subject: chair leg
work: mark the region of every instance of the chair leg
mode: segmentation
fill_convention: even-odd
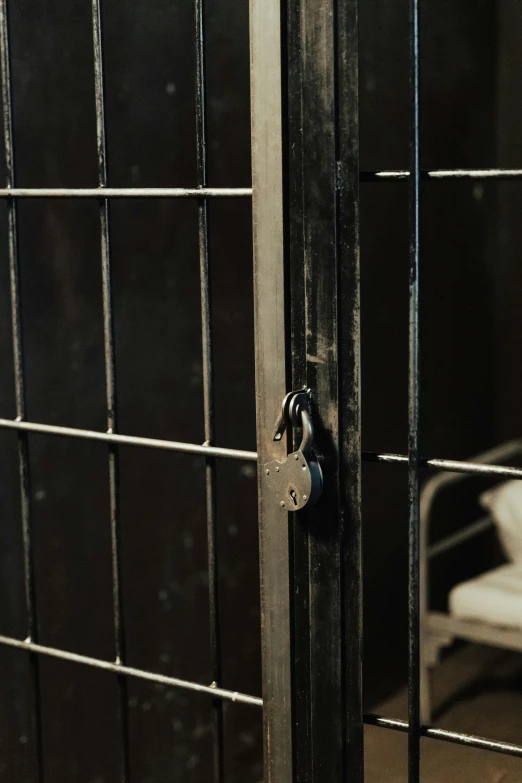
[[[440,653],[442,649],[448,646],[453,642],[454,638],[451,634],[447,633],[436,635],[428,630],[424,630],[421,636],[420,659],[420,720],[423,725],[431,725],[433,708],[433,699],[432,686],[433,672],[435,668],[440,662]]]
[[[432,695],[431,691],[432,681],[432,668],[423,657],[421,657],[420,672],[420,720],[422,725],[431,725],[432,715]]]

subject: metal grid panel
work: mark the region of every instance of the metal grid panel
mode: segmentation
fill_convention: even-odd
[[[23,640],[0,635],[0,644],[30,653],[33,680],[36,759],[39,778],[43,777],[38,656],[43,655],[115,673],[118,677],[121,732],[121,780],[129,779],[129,747],[127,701],[127,677],[133,677],[212,696],[214,716],[214,781],[220,783],[224,778],[222,700],[261,706],[260,698],[222,688],[218,583],[215,457],[256,461],[256,452],[216,447],[214,443],[214,383],[212,361],[212,324],[209,263],[208,198],[251,197],[251,188],[212,188],[207,182],[204,0],[194,0],[196,75],[197,185],[190,188],[112,188],[108,186],[104,82],[104,48],[100,0],[92,0],[92,20],[98,180],[98,188],[16,188],[12,108],[8,0],[0,0],[0,33],[6,176],[6,187],[0,191],[0,196],[7,199],[10,278],[16,407],[16,419],[0,419],[0,428],[16,430],[18,441],[25,586],[27,614],[27,637]],[[137,198],[196,198],[198,202],[199,255],[200,263],[205,441],[202,445],[126,435],[118,433],[117,382],[111,264],[110,199]],[[203,684],[127,666],[122,591],[122,565],[120,528],[119,445],[131,445],[205,456],[211,663],[212,683]],[[96,198],[99,207],[106,393],[106,432],[99,432],[27,421],[18,244],[17,205],[18,198]],[[39,644],[34,576],[28,436],[30,432],[104,442],[108,448],[109,495],[112,566],[114,661],[103,660]]]

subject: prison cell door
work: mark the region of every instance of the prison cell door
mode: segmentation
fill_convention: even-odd
[[[204,0],[189,3],[194,16],[196,153],[197,175],[189,187],[113,187],[109,177],[106,85],[105,2],[92,0],[88,20],[92,137],[97,176],[85,187],[19,187],[15,166],[17,79],[20,58],[13,56],[12,0],[0,0],[0,37],[5,185],[0,191],[7,208],[7,239],[14,375],[15,416],[0,411],[0,427],[16,437],[21,518],[24,595],[23,632],[17,636],[0,629],[0,642],[27,663],[31,712],[30,764],[35,782],[46,780],[45,712],[42,708],[42,658],[109,674],[116,689],[118,780],[131,781],[128,679],[205,695],[212,710],[213,780],[224,781],[223,701],[264,709],[265,778],[266,782],[362,780],[362,727],[360,689],[360,447],[359,438],[357,176],[356,45],[355,2],[331,0],[250,0],[252,112],[253,188],[209,187],[207,166],[205,32]],[[143,436],[119,429],[112,244],[113,199],[189,199],[196,203],[201,310],[204,443]],[[206,515],[211,678],[203,682],[134,664],[128,653],[123,582],[121,448],[156,449],[199,457],[204,462]],[[99,256],[100,329],[104,379],[103,424],[98,430],[42,421],[27,406],[19,232],[25,231],[20,200],[67,198],[94,205],[95,241]],[[88,655],[63,644],[49,644],[39,625],[31,484],[31,449],[35,435],[79,444],[100,443],[106,468],[110,587],[108,594],[113,655]],[[248,198],[253,195],[258,453],[215,445],[208,209],[209,199]],[[220,650],[215,458],[258,462],[262,580],[263,698],[223,687]],[[284,462],[287,452],[296,450],[301,440],[314,480],[307,489],[296,480],[293,494],[278,495],[268,463]],[[304,434],[279,423],[279,438],[272,435],[287,391],[309,389],[294,425],[306,425]],[[312,483],[318,493],[318,466],[312,460],[318,455],[324,482],[318,506],[311,507]],[[302,511],[288,512],[294,501]]]

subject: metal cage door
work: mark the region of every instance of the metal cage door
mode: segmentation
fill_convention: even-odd
[[[91,0],[88,20],[95,176],[89,187],[19,187],[15,164],[16,59],[13,55],[12,0],[0,0],[0,47],[6,187],[0,189],[7,208],[7,238],[16,414],[0,423],[17,440],[24,593],[23,635],[0,634],[0,646],[12,649],[26,662],[31,700],[31,753],[35,781],[45,780],[41,682],[41,659],[52,659],[108,673],[116,687],[118,780],[131,780],[128,679],[207,696],[212,714],[213,780],[224,781],[223,701],[264,708],[265,783],[362,781],[360,459],[358,327],[359,293],[357,190],[357,33],[355,0],[250,0],[252,188],[208,186],[204,0],[193,0],[195,68],[196,175],[190,187],[112,187],[108,160],[105,21],[104,0]],[[197,210],[204,443],[146,437],[119,429],[113,267],[113,199],[190,199]],[[210,677],[202,682],[132,664],[127,642],[123,582],[121,451],[125,446],[199,456],[204,472],[210,644]],[[103,358],[103,425],[97,430],[34,420],[27,405],[20,252],[20,199],[75,199],[94,205],[101,311],[101,351]],[[87,655],[61,643],[47,644],[38,623],[31,482],[31,443],[34,435],[101,445],[107,481],[110,629],[113,654]],[[210,199],[253,198],[254,250],[257,452],[216,446],[208,217]],[[220,645],[216,481],[216,458],[258,463],[263,665],[263,698],[223,687]],[[291,484],[282,493],[278,467],[291,475]]]

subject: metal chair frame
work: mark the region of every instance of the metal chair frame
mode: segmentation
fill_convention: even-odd
[[[494,526],[494,521],[489,517],[483,517],[435,543],[429,541],[430,524],[434,503],[440,492],[468,478],[473,474],[443,472],[433,476],[422,487],[420,502],[420,584],[421,606],[421,722],[428,726],[432,720],[431,671],[440,663],[440,651],[451,644],[457,639],[522,652],[522,631],[482,622],[464,620],[454,617],[449,613],[431,611],[429,607],[430,589],[430,572],[429,567],[431,560],[469,541]],[[505,464],[509,460],[522,455],[522,440],[514,440],[472,457],[471,462],[490,464]]]

